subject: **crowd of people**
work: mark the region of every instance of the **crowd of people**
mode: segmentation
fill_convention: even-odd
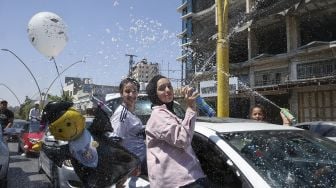
[[[193,88],[185,87],[182,91],[187,109],[185,113],[184,119],[180,119],[174,112],[174,91],[171,83],[169,79],[161,75],[157,75],[150,80],[146,88],[146,92],[152,104],[152,110],[151,115],[145,127],[134,112],[140,86],[136,80],[129,78],[122,80],[119,86],[119,92],[123,101],[114,112],[110,120],[113,130],[113,136],[121,137],[121,145],[130,152],[139,158],[139,163],[137,167],[130,176],[129,187],[134,186],[134,183],[138,177],[143,175],[148,176],[151,187],[171,187],[198,188],[209,187],[210,183],[203,171],[199,162],[191,145],[194,131],[197,113],[196,108],[196,100],[198,93],[194,92]],[[14,116],[12,112],[7,109],[7,101],[1,101],[0,106],[0,123],[3,129],[12,125]],[[262,105],[256,105],[251,108],[249,117],[257,121],[265,121],[265,111]],[[39,120],[41,115],[39,104],[35,102],[35,106],[29,112],[29,120]],[[291,122],[280,112],[284,125],[288,125]],[[118,183],[116,187],[122,187],[128,177],[126,177]]]

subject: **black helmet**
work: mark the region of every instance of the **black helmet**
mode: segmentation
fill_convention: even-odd
[[[63,115],[69,108],[73,106],[73,104],[72,102],[64,101],[57,102],[53,101],[55,102],[49,102],[45,107],[43,110],[41,120],[42,123],[49,123],[53,122]]]

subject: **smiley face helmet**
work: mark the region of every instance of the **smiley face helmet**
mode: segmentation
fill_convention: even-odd
[[[49,102],[43,110],[42,117],[42,122],[49,126],[50,133],[55,137],[55,139],[67,141],[76,139],[78,137],[82,134],[85,127],[85,119],[76,109],[72,108],[73,104],[72,102],[62,101],[60,102]]]

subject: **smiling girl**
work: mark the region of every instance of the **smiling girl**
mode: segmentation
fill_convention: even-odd
[[[157,75],[151,79],[147,86],[146,90],[153,106],[151,116],[147,123],[146,128],[147,158],[148,174],[151,187],[169,188],[180,187],[207,187],[207,179],[202,170],[199,162],[191,146],[191,142],[194,131],[196,115],[196,109],[195,100],[198,94],[193,92],[193,89],[186,87],[183,91],[187,108],[184,119],[183,120],[176,116],[173,109],[174,99],[174,95],[173,88],[170,81],[165,76]]]

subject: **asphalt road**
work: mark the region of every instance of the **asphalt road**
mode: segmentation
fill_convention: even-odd
[[[51,186],[51,184],[49,180],[45,174],[39,174],[38,171],[38,156],[29,155],[27,156],[20,156],[22,155],[17,153],[17,143],[13,142],[9,142],[8,145],[10,152],[10,162],[8,172],[8,188],[16,188],[20,187],[31,188],[46,188]]]

